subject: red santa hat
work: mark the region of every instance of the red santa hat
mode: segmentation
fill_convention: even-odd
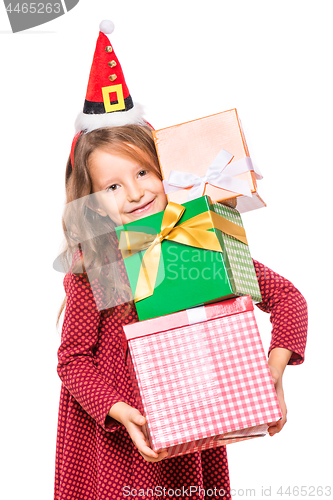
[[[97,41],[89,78],[84,106],[82,112],[78,116],[75,123],[75,128],[77,133],[82,131],[89,132],[97,128],[119,126],[131,124],[136,124],[147,125],[147,123],[143,118],[143,109],[141,105],[133,102],[127,86],[121,66],[112,46],[109,36],[114,30],[114,25],[112,21],[105,20],[100,23],[100,32]]]

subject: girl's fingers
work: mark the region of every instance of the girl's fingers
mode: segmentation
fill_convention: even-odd
[[[145,455],[150,458],[155,459],[159,458],[159,455],[145,444],[142,444],[138,446],[138,448],[139,452]]]
[[[146,425],[145,425],[141,427],[141,429],[145,437],[147,442],[149,442],[149,440],[147,430]]]
[[[136,422],[134,423],[138,423],[137,424],[142,426],[143,425],[144,425],[146,421],[145,417],[141,415],[137,415],[136,418]]]
[[[280,420],[276,423],[272,425],[272,424],[269,425],[268,430],[268,431],[271,437],[272,436],[277,433],[281,431],[284,426],[286,422],[286,419],[281,419],[283,420]]]
[[[141,427],[139,427],[134,423],[135,424],[128,427],[128,431],[133,442],[136,447],[139,451],[139,452],[144,454],[150,457],[151,458],[157,459],[158,458],[158,454],[151,449],[148,445],[148,440],[143,432]]]
[[[279,374],[275,367],[269,366],[270,371],[271,375],[274,385],[278,382],[279,378]]]
[[[147,431],[144,425],[146,424],[146,419],[139,411],[135,409],[135,411],[129,415],[129,419],[133,426],[129,426],[128,429],[133,442],[139,452],[146,461],[153,462],[159,461],[164,459],[168,455],[168,451],[164,450],[159,453],[157,453],[148,446],[148,440]]]
[[[158,458],[153,458],[148,455],[144,453],[142,453],[139,449],[139,452],[143,457],[146,461],[151,462],[157,462],[164,459],[168,454],[168,452],[166,451],[160,452],[157,457]]]
[[[144,424],[146,421],[145,417],[136,409],[132,412],[131,413],[129,416],[129,420],[135,424],[140,425],[144,425]]]
[[[158,453],[153,450],[142,441],[144,440],[138,440],[137,447],[138,450],[144,458],[148,461],[155,461],[160,460],[166,457],[168,453],[167,451],[162,451]]]

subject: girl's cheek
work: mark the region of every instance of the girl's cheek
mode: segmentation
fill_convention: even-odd
[[[163,184],[162,185],[162,189],[161,196],[162,202],[164,206],[163,210],[165,209],[168,203],[167,197],[164,191]]]
[[[107,203],[104,204],[105,207],[107,212],[112,214],[118,212],[118,205],[113,195],[111,199],[111,197],[108,198]]]

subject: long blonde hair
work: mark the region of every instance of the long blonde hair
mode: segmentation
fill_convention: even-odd
[[[115,266],[112,273],[103,273],[102,269],[105,264],[116,262],[119,254],[117,247],[117,239],[114,232],[115,224],[109,217],[102,217],[96,212],[88,208],[85,197],[92,194],[92,182],[89,169],[89,157],[97,149],[102,149],[117,155],[134,160],[146,168],[149,167],[162,181],[162,176],[160,170],[150,126],[128,125],[126,126],[101,128],[80,136],[75,147],[73,169],[70,156],[67,163],[65,180],[66,192],[66,203],[63,214],[62,223],[65,239],[61,258],[62,262],[62,268],[75,274],[82,274],[87,279],[86,269],[90,268],[89,277],[90,282],[97,278],[104,289],[103,309],[111,308],[115,302],[115,298],[121,291],[122,297],[127,296],[130,302],[131,296],[129,287],[121,277],[119,269]],[[58,312],[57,325],[66,304],[66,296]]]

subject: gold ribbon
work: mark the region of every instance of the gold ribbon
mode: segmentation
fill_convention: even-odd
[[[156,235],[141,232],[127,231],[121,231],[119,241],[119,247],[122,252],[123,259],[140,251],[147,249],[143,257],[136,289],[135,294],[135,302],[145,299],[153,294],[157,276],[161,253],[161,243],[165,239],[193,247],[221,252],[221,246],[215,233],[206,230],[216,228],[248,245],[244,229],[240,226],[229,221],[212,211],[206,211],[176,226],[185,211],[184,206],[171,202],[166,206],[161,226],[161,231]]]

